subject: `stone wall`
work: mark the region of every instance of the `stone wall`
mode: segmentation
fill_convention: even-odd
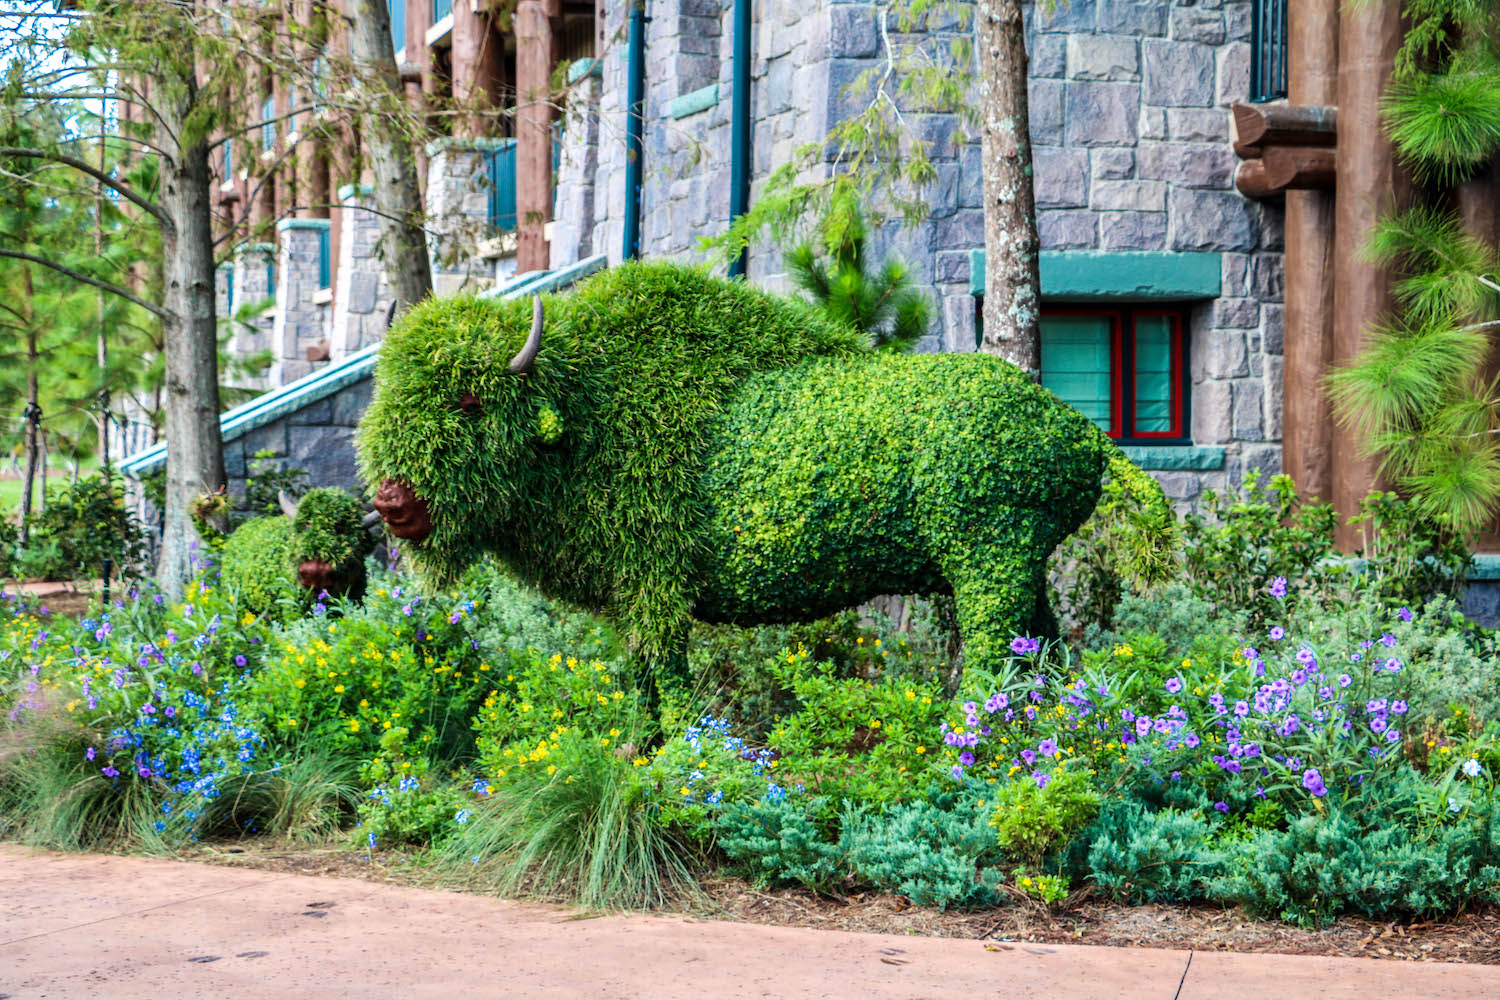
[[[309,473],[305,481],[309,486],[341,486],[360,496],[364,495],[363,485],[358,475],[354,446],[355,429],[371,399],[373,380],[365,378],[305,407],[225,442],[225,461],[231,492],[242,495],[247,477],[260,452],[270,453],[265,463],[272,466],[301,469]]]
[[[325,219],[286,219],[278,222],[276,307],[273,312],[271,343],[273,354],[269,375],[270,385],[281,386],[311,373],[319,364],[309,359],[309,352],[323,346],[329,335],[317,298],[321,268],[320,243],[330,224]]]
[[[379,217],[367,209],[372,199],[372,189],[367,186],[346,185],[337,192],[344,210],[339,213],[341,229],[336,262],[339,294],[335,301],[330,346],[332,359],[336,360],[377,342],[385,333],[387,312],[392,299],[377,250],[379,241]]]

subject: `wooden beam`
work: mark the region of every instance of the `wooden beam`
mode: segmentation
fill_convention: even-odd
[[[519,271],[542,270],[550,267],[550,252],[545,236],[546,223],[550,221],[553,199],[551,169],[552,155],[550,84],[554,44],[551,23],[540,0],[521,0],[515,14],[517,104],[515,126],[517,141],[517,266]]]
[[[1265,199],[1274,197],[1280,192],[1269,180],[1264,162],[1260,157],[1243,160],[1237,167],[1234,180],[1236,189],[1249,198]]]
[[[1338,132],[1338,107],[1323,105],[1273,104],[1252,104],[1236,103],[1231,107],[1236,144],[1248,146],[1295,145],[1312,146],[1332,146],[1336,144]]]
[[[1276,146],[1265,149],[1263,160],[1267,181],[1274,190],[1334,190],[1336,175],[1336,149],[1317,147]]]

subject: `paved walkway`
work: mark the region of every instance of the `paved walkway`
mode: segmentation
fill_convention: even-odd
[[[151,859],[41,853],[0,845],[0,997],[120,1000],[178,998],[628,998],[714,1000],[721,998],[1005,998],[1009,1000],[1173,1000],[1181,983],[1180,1000],[1410,997],[1419,1000],[1500,997],[1500,967],[1196,952],[1158,950],[992,944],[976,941],[888,936],[645,916],[574,917],[566,910],[351,880],[282,874]]]

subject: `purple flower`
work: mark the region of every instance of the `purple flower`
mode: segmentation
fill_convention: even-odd
[[[448,618],[448,622],[451,624],[456,624],[460,621],[461,617],[458,612],[453,612]]]
[[[1149,716],[1142,715],[1137,717],[1135,724],[1136,732],[1139,737],[1144,737],[1150,732],[1152,721]]]
[[[1028,720],[1035,720],[1037,716],[1037,712],[1034,706],[1027,706],[1025,710],[1025,714]]]
[[[1310,768],[1303,772],[1302,781],[1303,787],[1316,797],[1324,797],[1327,793],[1327,789],[1322,776],[1316,768]]]
[[[1289,678],[1294,686],[1301,687],[1308,681],[1309,675],[1307,671],[1299,667],[1291,672]]]
[[[1274,641],[1278,641],[1285,637],[1285,631],[1283,627],[1279,626],[1273,626],[1269,631],[1269,637]]]
[[[237,654],[234,658],[235,665],[239,667],[244,667],[247,663],[247,658],[242,654]]]
[[[1397,641],[1393,634],[1389,633],[1385,633],[1380,637],[1379,642],[1383,645],[1389,648],[1395,646]]]
[[[1054,739],[1048,738],[1040,742],[1037,749],[1042,756],[1053,757],[1057,755],[1058,749],[1057,743]]]
[[[406,604],[401,608],[401,612],[404,616],[409,617],[412,615],[412,608],[411,604]]]
[[[1036,756],[1035,752],[1030,749],[1026,749],[1021,752],[1020,756],[1027,766],[1035,764]]]
[[[1264,677],[1266,672],[1266,665],[1262,659],[1257,659],[1253,662],[1255,677]]]
[[[1383,665],[1383,668],[1390,673],[1398,673],[1402,668],[1402,662],[1398,659],[1393,657],[1386,660]]]
[[[1385,737],[1388,743],[1394,744],[1400,741],[1401,735],[1399,731],[1395,729],[1391,729],[1386,732]]]
[[[964,766],[968,766],[973,765],[975,761],[975,757],[973,753],[967,750],[960,754],[958,759],[960,764]]]
[[[1287,579],[1278,575],[1273,581],[1270,587],[1270,595],[1276,598],[1285,598],[1287,590]]]
[[[1257,650],[1252,647],[1247,647],[1242,650],[1243,657],[1248,661],[1256,659],[1259,655]]]
[[[1399,618],[1404,622],[1411,622],[1414,616],[1408,607],[1402,607],[1397,613]]]
[[[1039,640],[1028,637],[1014,637],[1010,645],[1013,653],[1017,655],[1026,655],[1038,652],[1040,648],[1040,644]]]
[[[1173,771],[1170,776],[1172,781],[1177,782],[1181,781],[1181,771]]]
[[[1226,814],[1229,810],[1227,803],[1223,801],[1220,801],[1215,803],[1213,808],[1218,811]]]
[[[1408,704],[1403,700],[1396,700],[1390,703],[1390,710],[1393,714],[1402,715],[1408,711]]]
[[[974,701],[969,701],[964,703],[962,707],[964,712],[969,716],[973,716],[976,714],[978,707]],[[972,725],[975,723],[969,723]]]
[[[1312,666],[1316,664],[1316,655],[1311,648],[1307,646],[1303,646],[1299,650],[1295,657],[1297,661],[1305,666]]]
[[[203,672],[203,669],[200,662],[194,661],[191,666],[191,671],[196,676],[201,676]]]
[[[103,776],[113,779],[119,777],[120,772],[110,764],[100,769]]]
[[[954,764],[951,770],[952,776],[956,779],[961,779],[964,773],[962,765]]]
[[[96,753],[95,748],[90,747],[86,749],[85,758],[86,760],[91,761],[95,759]]]
[[[152,772],[150,768],[144,765],[140,765],[138,768],[138,774],[142,779],[152,777]]]
[[[1233,711],[1236,716],[1242,718],[1248,715],[1250,708],[1247,702],[1240,700],[1235,703]]]
[[[1180,678],[1174,676],[1168,679],[1165,683],[1165,690],[1171,694],[1177,694],[1183,689],[1183,683]]]
[[[1002,693],[991,696],[985,703],[986,712],[992,713],[1008,707],[1008,696]]]
[[[1351,676],[1346,673],[1339,676],[1339,684],[1340,688],[1348,688],[1352,682]]]
[[[1033,772],[1032,776],[1040,790],[1044,790],[1047,786],[1050,780],[1050,776],[1041,772]]]
[[[164,708],[164,715],[168,718],[174,718],[176,714],[176,710],[175,707],[169,705]]]
[[[1201,738],[1195,733],[1189,732],[1184,740],[1185,745],[1190,749],[1196,749],[1201,743]]]

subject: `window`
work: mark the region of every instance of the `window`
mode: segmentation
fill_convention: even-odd
[[[298,96],[295,84],[289,84],[288,89],[287,106],[289,114],[288,123],[289,132],[295,133],[297,130],[297,115],[291,112],[297,107],[298,101]]]
[[[232,181],[234,176],[233,169],[233,139],[225,141],[223,145],[223,169],[222,167],[223,180],[226,182]]]
[[[1291,0],[1254,0],[1252,11],[1252,41],[1250,101],[1261,103],[1287,97],[1288,7]]]
[[[264,123],[261,127],[262,148],[265,152],[274,149],[277,133],[276,123],[272,119],[275,113],[274,97],[266,97],[261,106],[261,116]]]
[[[390,0],[390,24],[396,60],[399,63],[403,61],[403,53],[406,46],[405,0]]]
[[[274,256],[268,258],[266,265],[266,294],[268,299],[275,299],[276,295],[276,266]]]
[[[432,9],[432,18],[434,25],[452,14],[452,0],[433,0]]]
[[[318,230],[319,274],[319,290],[331,287],[330,233],[330,228],[325,227]]]
[[[1187,402],[1188,389],[1183,312],[1179,309],[1144,306],[1125,306],[1104,308],[1062,306],[1044,308],[1041,335],[1041,384],[1075,407],[1117,440],[1157,443],[1188,443]]]
[[[516,184],[516,145],[514,140],[506,140],[500,148],[487,151],[484,158],[489,187],[488,194],[488,220],[491,226],[502,231],[514,231],[517,225]]]

